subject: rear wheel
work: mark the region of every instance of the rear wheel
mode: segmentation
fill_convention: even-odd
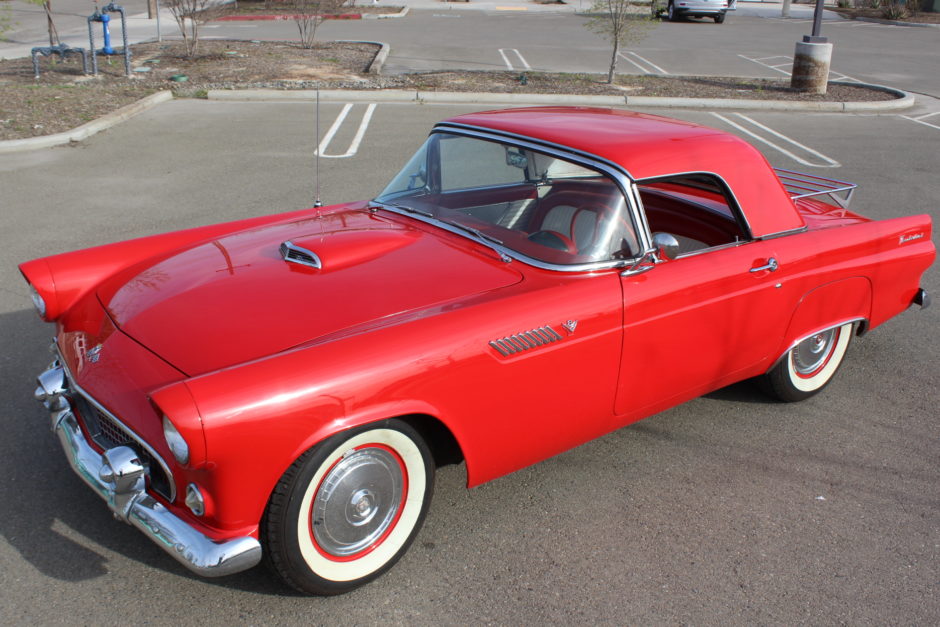
[[[716,24],[720,24],[724,22],[725,20],[725,13],[721,13],[713,17]]]
[[[672,22],[678,21],[678,15],[673,2],[671,0],[668,4],[667,11],[667,19]]]
[[[423,523],[433,491],[434,467],[429,449],[415,430],[401,420],[390,420],[334,435],[308,451],[284,473],[271,498],[261,527],[267,561],[286,583],[303,592],[322,595],[333,595],[350,591],[378,577],[392,566],[406,551]]]
[[[781,361],[761,379],[761,387],[769,395],[786,402],[800,401],[816,394],[831,381],[842,362],[852,337],[853,322],[815,334],[804,339],[791,349]]]

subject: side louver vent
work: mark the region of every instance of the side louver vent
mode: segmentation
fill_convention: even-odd
[[[544,326],[539,328],[495,340],[489,342],[489,345],[502,355],[507,356],[518,353],[554,342],[561,340],[562,338],[551,326]]]
[[[316,254],[309,250],[295,245],[289,240],[282,243],[279,248],[280,254],[285,261],[320,269],[322,267],[321,260]]]

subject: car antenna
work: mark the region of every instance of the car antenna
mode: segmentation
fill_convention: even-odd
[[[316,138],[315,161],[315,200],[314,207],[318,208],[322,206],[320,195],[320,174],[319,170],[320,158],[320,90],[318,83],[316,90],[316,107],[315,114]]]

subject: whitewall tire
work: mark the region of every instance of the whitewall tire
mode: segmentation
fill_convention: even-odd
[[[283,476],[271,497],[262,526],[266,560],[284,581],[300,591],[312,594],[329,595],[347,592],[374,579],[389,569],[406,551],[423,523],[433,491],[434,466],[431,453],[420,435],[408,424],[400,420],[389,420],[335,435],[315,446],[294,463]]]
[[[802,340],[792,348],[787,353],[761,380],[761,388],[770,395],[780,400],[790,402],[802,400],[819,392],[830,382],[841,364],[852,338],[854,327],[854,323],[848,323],[812,335]]]

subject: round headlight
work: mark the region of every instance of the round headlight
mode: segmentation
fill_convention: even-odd
[[[30,284],[30,295],[33,303],[41,318],[45,318],[47,308],[46,307],[46,303],[36,289]]]
[[[165,439],[172,453],[178,462],[184,465],[188,463],[190,454],[188,444],[172,423],[167,416],[163,415],[163,428]]]

